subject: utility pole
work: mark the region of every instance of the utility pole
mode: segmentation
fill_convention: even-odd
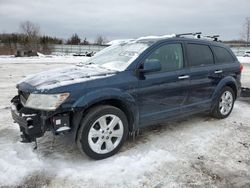
[[[247,47],[249,45],[250,31],[250,19],[248,16],[247,21]]]

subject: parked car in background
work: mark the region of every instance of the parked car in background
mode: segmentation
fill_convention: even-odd
[[[125,141],[129,132],[133,133],[140,128],[159,123],[167,122],[168,120],[202,112],[207,112],[216,118],[221,119],[228,117],[233,109],[234,103],[240,92],[241,84],[240,80],[242,67],[229,47],[219,42],[199,39],[187,38],[182,35],[175,36],[149,37],[126,41],[108,47],[89,59],[87,63],[77,65],[66,68],[53,70],[29,76],[17,84],[18,94],[11,100],[12,106],[12,118],[19,124],[23,142],[31,142],[44,135],[45,131],[51,131],[55,134],[64,133],[72,137],[72,143],[76,142],[80,150],[93,159],[101,159],[109,157],[117,153]]]
[[[245,57],[250,57],[250,51],[245,51],[244,55],[242,56]]]

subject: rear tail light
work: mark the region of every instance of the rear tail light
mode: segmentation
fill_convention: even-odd
[[[241,74],[243,70],[243,65],[241,63],[240,65],[240,70]]]

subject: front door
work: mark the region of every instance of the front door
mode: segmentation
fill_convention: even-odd
[[[142,67],[148,62],[157,61],[161,63],[161,68],[159,71],[144,73],[140,76],[138,93],[139,108],[140,118],[140,125],[145,125],[155,123],[174,115],[179,114],[181,106],[184,102],[187,96],[187,88],[189,84],[189,77],[186,73],[185,65],[183,55],[183,47],[182,43],[167,43],[159,46],[148,55],[143,62]]]

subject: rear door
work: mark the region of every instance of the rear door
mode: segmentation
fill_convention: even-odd
[[[235,59],[234,58],[229,51],[225,48],[217,46],[211,46],[212,49],[215,57],[215,64],[217,65],[213,71],[211,73],[211,79],[215,82],[219,82],[223,77],[228,76],[232,76],[236,78],[236,73],[239,73],[239,64],[237,60]]]
[[[189,84],[189,78],[186,74],[185,62],[183,55],[183,45],[180,41],[179,43],[166,43],[159,46],[148,55],[144,60],[142,65],[152,60],[156,60],[160,61],[161,65],[161,70],[156,72],[144,73],[143,77],[139,81],[138,99],[139,103],[140,121],[140,125],[145,125],[155,123],[174,115],[180,113],[180,107],[183,103],[187,96],[187,88]]]
[[[186,43],[186,50],[188,59],[188,63],[190,79],[190,83],[188,100],[186,101],[185,106],[183,109],[185,111],[199,111],[202,109],[207,109],[210,107],[211,99],[213,92],[215,88],[215,83],[214,85],[213,80],[210,79],[210,75],[212,70],[216,69],[216,66],[214,62],[214,57],[211,49],[208,45],[201,43],[188,43],[190,42]]]

